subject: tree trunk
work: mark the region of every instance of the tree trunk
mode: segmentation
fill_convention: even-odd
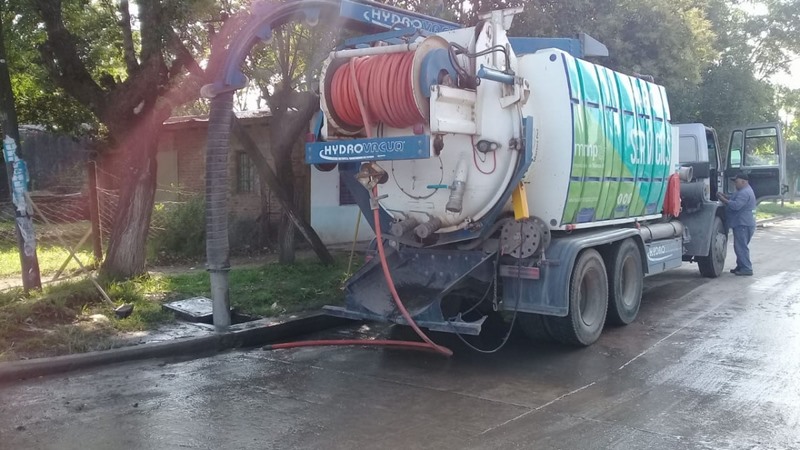
[[[103,275],[116,279],[125,279],[135,277],[145,273],[146,246],[156,187],[156,177],[157,165],[156,158],[158,133],[151,130],[151,132],[138,134],[143,140],[127,139],[123,147],[127,160],[123,172],[123,183],[120,187],[120,195],[112,226],[107,254],[101,269]]]

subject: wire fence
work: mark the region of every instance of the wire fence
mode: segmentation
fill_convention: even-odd
[[[37,243],[37,254],[42,283],[48,283],[82,274],[81,265],[89,269],[99,268],[113,228],[115,216],[120,199],[120,189],[96,186],[99,237],[93,234],[90,204],[91,200],[87,183],[78,192],[58,193],[69,190],[56,187],[51,190],[30,192],[30,203],[35,206],[31,214]],[[204,215],[202,194],[178,187],[162,187],[157,188],[155,204],[148,233],[148,264],[167,264],[201,258],[204,253]],[[254,245],[255,242],[271,241],[277,229],[281,211],[268,193],[265,197],[259,197],[264,212],[264,216],[238,218],[231,214],[231,245],[234,253],[249,254],[271,252],[274,246],[267,244]],[[15,225],[15,214],[12,202],[0,202],[0,291],[21,286],[21,265]],[[98,177],[112,180],[112,184],[120,185],[121,180],[115,175],[98,168]]]
[[[122,155],[113,151],[96,154],[93,143],[85,139],[75,139],[46,132],[38,127],[21,127],[22,141],[22,155],[28,170],[29,203],[36,206],[28,212],[32,217],[42,283],[79,274],[82,266],[89,268],[99,267],[112,234],[127,164]],[[204,230],[204,137],[190,126],[177,126],[167,132],[159,149],[156,199],[148,232],[147,265],[198,262],[205,253]],[[282,215],[280,204],[267,187],[259,182],[255,169],[241,151],[229,159],[230,193],[229,237],[232,255],[254,255],[272,252],[276,247],[275,242]],[[21,285],[21,269],[14,210],[9,193],[0,194],[0,291]],[[297,178],[295,189],[298,202],[306,197],[307,180]],[[264,126],[256,124],[253,132],[263,132]]]

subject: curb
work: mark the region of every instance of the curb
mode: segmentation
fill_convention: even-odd
[[[766,219],[763,219],[756,222],[756,227],[762,227],[771,223],[780,222],[786,220],[796,219],[800,218],[800,214],[789,214],[791,215],[778,216]]]
[[[323,313],[316,313],[274,324],[265,319],[233,326],[230,331],[213,335],[162,342],[87,353],[4,363],[0,363],[0,383],[9,382],[112,364],[147,359],[181,356],[193,356],[197,357],[208,356],[217,352],[234,348],[253,347],[350,323],[351,320],[324,315]]]

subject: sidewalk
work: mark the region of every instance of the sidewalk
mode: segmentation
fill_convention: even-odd
[[[227,349],[259,346],[350,323],[348,319],[337,318],[318,313],[297,316],[292,316],[283,320],[263,319],[232,326],[227,332],[217,333],[210,327],[205,335],[162,342],[129,346],[109,350],[62,356],[0,363],[0,383],[90,368],[102,365],[146,359],[210,355]]]

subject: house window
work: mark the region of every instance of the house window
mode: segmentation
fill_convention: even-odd
[[[254,192],[256,187],[254,168],[252,161],[245,152],[238,152],[236,155],[236,173],[237,193],[243,193]]]
[[[355,199],[345,184],[345,177],[353,177],[353,174],[345,172],[339,171],[339,205],[353,205],[357,204]]]

